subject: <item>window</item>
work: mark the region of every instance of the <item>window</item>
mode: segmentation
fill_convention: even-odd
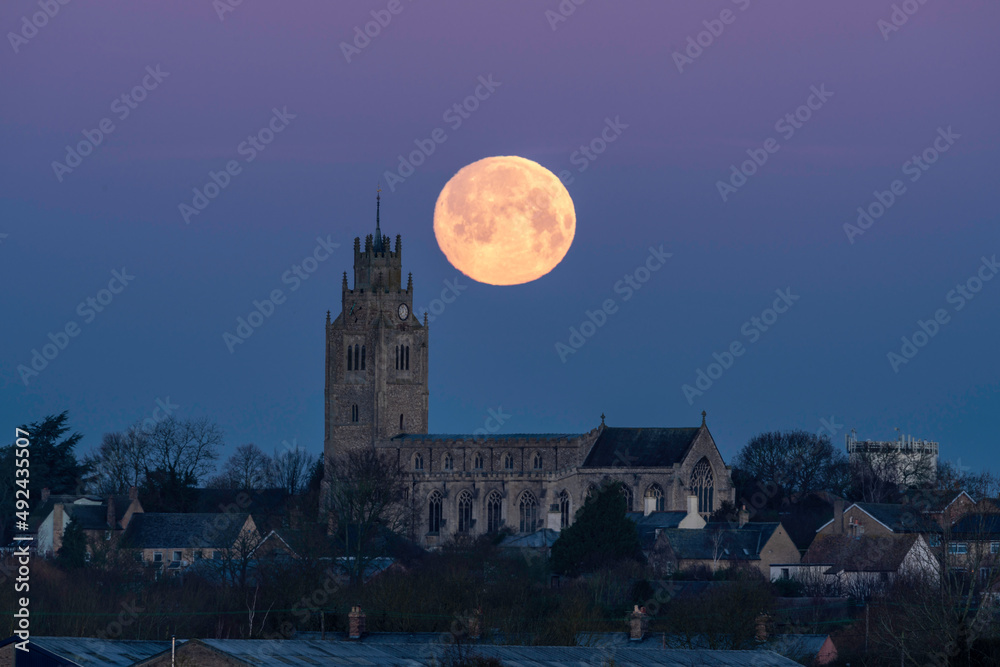
[[[396,345],[396,361],[395,366],[397,370],[409,370],[409,345]]]
[[[424,464],[422,454],[418,453],[414,455],[414,470],[424,470]]]
[[[351,421],[355,423],[359,421],[359,409],[357,404],[353,404],[351,410]]]
[[[664,511],[665,505],[664,494],[661,487],[657,484],[652,484],[646,491],[644,495],[645,499],[650,499],[652,506],[653,504],[652,511],[656,511],[660,512]]]
[[[172,561],[177,562],[181,560],[182,558],[182,552],[180,551],[174,551],[173,554]]]
[[[396,344],[395,349],[395,367],[398,371],[400,367],[400,346]]]
[[[968,550],[968,546],[966,542],[952,542],[948,544],[948,553],[952,555],[962,555],[967,554]]]
[[[454,460],[451,454],[447,453],[444,457],[443,464],[443,470],[453,470],[454,466]]]
[[[153,562],[156,563],[161,563],[163,560],[163,556],[162,552],[154,552],[153,557]]]
[[[203,552],[199,550],[195,550],[193,554],[195,559],[200,561],[203,557]]]
[[[514,462],[512,454],[506,453],[503,457],[503,466],[505,470],[513,470],[514,466]]]
[[[404,415],[400,413],[399,422],[399,429],[402,431],[404,427]]]
[[[690,493],[698,497],[698,509],[699,513],[710,513],[713,511],[714,479],[711,466],[705,457],[693,468],[690,483]]]
[[[354,369],[359,371],[360,367],[359,363],[360,351],[360,346],[355,344],[354,349]]]
[[[995,554],[1000,553],[1000,542],[990,542],[990,552],[991,554]]]
[[[570,523],[570,498],[567,491],[563,490],[559,496],[560,520],[560,526],[562,530],[568,527]]]
[[[487,530],[491,533],[498,531],[502,525],[502,496],[496,491],[492,491],[486,499],[487,521]]]
[[[472,525],[472,506],[473,502],[471,493],[468,491],[463,491],[458,498],[458,533],[466,533],[470,532]]]
[[[788,568],[781,568],[781,579],[785,579],[786,580],[790,578],[790,569]]]
[[[537,501],[531,492],[526,491],[522,496],[519,504],[520,518],[520,532],[525,533],[529,533],[534,532],[537,526]]]
[[[366,361],[365,346],[361,345],[361,362],[360,369],[363,370],[366,368]]]
[[[353,346],[348,346],[347,351],[347,370],[349,371],[353,370],[353,366],[352,362],[353,358]]]
[[[933,534],[929,536],[929,546],[934,547],[941,547],[941,539],[940,535]]]
[[[536,452],[533,457],[532,466],[534,470],[541,470],[543,466],[542,465],[543,462],[541,453]]]
[[[405,346],[405,370],[409,370],[410,366],[410,361],[409,356],[410,358],[409,352],[410,348],[407,344],[407,346]]]
[[[484,459],[481,453],[477,453],[474,458],[474,468],[477,470],[482,470],[484,463]]]
[[[621,492],[625,499],[626,505],[626,511],[628,512],[632,511],[633,505],[633,494],[631,486],[626,483],[622,482]]]
[[[439,534],[442,523],[442,496],[440,492],[435,490],[430,494],[428,504],[429,513],[428,514],[428,532],[432,534]]]

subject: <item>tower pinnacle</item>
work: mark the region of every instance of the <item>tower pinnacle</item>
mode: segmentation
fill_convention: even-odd
[[[384,252],[383,240],[380,228],[380,195],[381,189],[379,184],[377,191],[377,199],[376,222],[376,226],[373,251],[376,253],[380,253]]]

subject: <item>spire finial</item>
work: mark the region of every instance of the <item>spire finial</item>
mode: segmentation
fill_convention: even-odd
[[[601,418],[602,426],[606,425],[605,424],[605,415],[602,411]]]
[[[706,420],[707,412],[703,410],[701,414],[702,414],[702,426],[706,426]]]
[[[377,187],[377,199],[376,222],[376,228],[374,238],[374,247],[373,249],[375,253],[384,252],[382,233],[380,229],[380,197],[381,187],[380,189],[380,182]]]

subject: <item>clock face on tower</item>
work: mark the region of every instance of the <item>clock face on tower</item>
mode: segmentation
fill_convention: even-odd
[[[397,312],[400,319],[405,321],[408,317],[409,311],[407,304],[403,303],[398,306]]]

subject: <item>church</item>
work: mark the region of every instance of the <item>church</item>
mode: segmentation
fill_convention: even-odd
[[[413,312],[414,292],[412,274],[403,285],[402,238],[397,235],[393,246],[380,229],[380,196],[376,203],[376,230],[363,241],[355,237],[353,280],[344,272],[340,313],[332,322],[327,312],[324,455],[327,459],[349,448],[374,447],[398,459],[408,473],[408,502],[413,504],[412,538],[426,547],[439,546],[457,536],[475,536],[507,528],[522,535],[546,528],[559,530],[571,524],[576,511],[604,481],[622,481],[629,511],[687,511],[689,495],[697,498],[698,512],[706,517],[725,500],[735,501],[731,476],[706,425],[704,412],[699,427],[631,428],[608,426],[602,414],[600,424],[585,433],[495,434],[429,434],[429,325]]]

